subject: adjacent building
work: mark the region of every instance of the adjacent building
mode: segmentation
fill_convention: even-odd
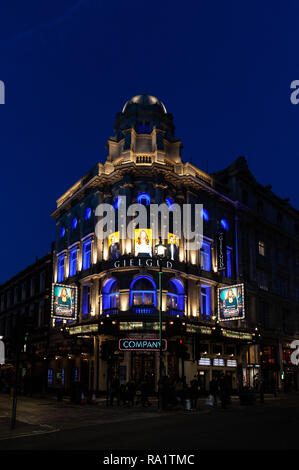
[[[45,393],[47,386],[48,354],[49,350],[49,333],[51,309],[51,291],[53,271],[52,267],[53,253],[50,252],[0,286],[0,335],[5,345],[5,364],[0,366],[1,377],[5,388],[9,389],[14,383],[16,353],[19,349],[19,368],[20,382],[25,393],[30,393],[34,392]]]

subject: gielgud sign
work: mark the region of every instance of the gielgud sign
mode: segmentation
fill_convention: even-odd
[[[139,258],[124,258],[117,260],[113,261],[113,264],[112,264],[114,268],[127,267],[160,267],[162,266],[168,268],[173,268],[173,262],[168,260],[162,261],[161,261],[157,258],[141,258],[137,257]]]

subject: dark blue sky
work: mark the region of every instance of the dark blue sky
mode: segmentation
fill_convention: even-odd
[[[175,1],[125,1],[103,2],[99,0],[53,0],[49,1],[11,0],[0,4],[0,79],[6,84],[6,104],[0,106],[1,216],[0,247],[0,282],[7,279],[47,252],[54,237],[55,225],[50,215],[59,196],[94,165],[105,158],[105,142],[112,133],[115,113],[121,110],[125,101],[135,94],[148,93],[158,96],[174,116],[177,135],[184,143],[183,157],[205,170],[207,160],[209,172],[222,169],[240,155],[245,155],[252,171],[262,184],[272,184],[275,192],[282,197],[290,197],[293,205],[299,208],[298,177],[299,106],[290,104],[290,82],[299,78],[299,4],[296,0],[284,2],[272,0],[228,1],[219,0]]]

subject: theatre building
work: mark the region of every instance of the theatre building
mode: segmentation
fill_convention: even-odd
[[[242,156],[226,169],[212,176],[181,158],[182,143],[175,135],[173,118],[160,100],[150,95],[137,95],[128,101],[116,116],[113,136],[107,140],[106,156],[57,200],[57,207],[52,215],[56,222],[56,243],[53,264],[52,316],[49,347],[51,355],[48,372],[48,388],[63,388],[67,393],[76,382],[86,391],[104,392],[111,377],[117,374],[123,383],[132,378],[139,382],[146,374],[155,392],[159,376],[159,309],[162,308],[163,363],[165,373],[173,379],[185,376],[188,384],[195,375],[199,377],[202,391],[208,391],[211,379],[226,373],[234,391],[240,384],[253,386],[258,375],[263,374],[267,387],[281,387],[287,375],[293,387],[297,387],[297,367],[289,362],[290,344],[298,333],[298,305],[299,279],[298,212],[287,201],[279,199],[269,188],[258,184],[250,172]],[[203,230],[199,248],[189,249],[183,232],[177,234],[171,214],[177,205],[183,210],[185,204],[202,204]],[[151,204],[167,204],[170,215],[168,232],[162,236],[162,231],[155,234],[150,225],[150,210]],[[98,238],[97,227],[102,218],[98,208],[103,203],[113,205],[117,223],[108,238]],[[117,218],[124,200],[127,207],[136,204],[147,208],[147,226],[134,225],[135,214],[128,212],[125,218]],[[124,240],[120,235],[124,224],[130,232]],[[159,244],[164,246],[164,259],[156,251]]]

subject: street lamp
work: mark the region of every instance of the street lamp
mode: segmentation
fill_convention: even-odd
[[[162,410],[162,382],[161,384],[163,369],[163,360],[162,356],[163,352],[162,343],[162,273],[163,275],[162,266],[162,261],[164,257],[165,259],[167,247],[163,245],[161,237],[159,237],[159,243],[155,245],[155,253],[159,261],[159,344],[160,348],[159,353],[159,379],[160,383],[159,392],[159,409]]]

